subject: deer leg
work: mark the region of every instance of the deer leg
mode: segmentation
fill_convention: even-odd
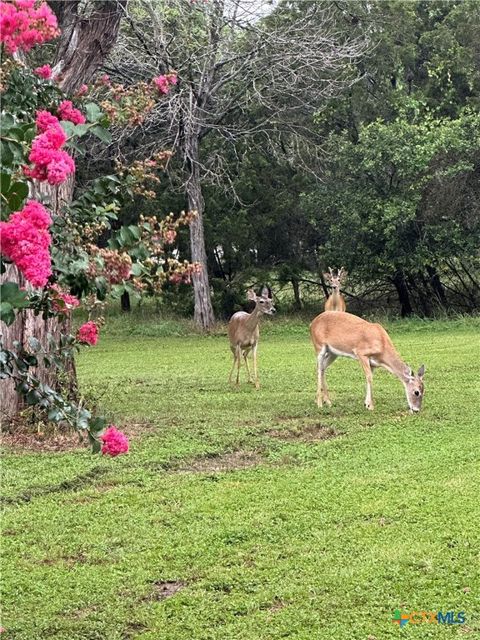
[[[322,408],[324,402],[329,406],[331,406],[331,401],[329,396],[325,373],[326,369],[337,357],[329,351],[327,346],[325,344],[319,352],[317,356],[317,394],[316,399],[318,408]]]
[[[258,372],[257,367],[257,344],[255,344],[252,349],[253,355],[253,361],[254,379],[255,387],[258,391],[260,385],[259,384]]]
[[[250,372],[248,362],[248,352],[246,351],[244,351],[244,355],[243,353],[246,368],[247,374],[247,379],[249,383],[252,383],[253,381]]]
[[[370,410],[374,409],[373,399],[372,392],[372,383],[373,377],[369,359],[368,357],[356,354],[359,361],[365,374],[366,380],[366,390],[365,407]]]
[[[240,373],[241,359],[241,347],[237,345],[236,352],[236,360],[238,368],[237,369],[236,385],[238,388],[239,384]]]
[[[233,383],[232,382],[232,376],[235,368],[236,362],[236,348],[235,351],[232,347],[233,362],[232,366],[228,380],[229,384]]]

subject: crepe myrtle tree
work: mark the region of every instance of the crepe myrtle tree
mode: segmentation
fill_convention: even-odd
[[[265,147],[288,135],[292,154],[303,146],[299,142],[307,132],[312,139],[311,116],[324,102],[356,80],[355,63],[368,47],[363,39],[345,39],[337,28],[334,3],[300,3],[282,2],[274,8],[264,2],[240,0],[197,2],[189,0],[138,0],[128,5],[123,29],[105,66],[112,74],[128,83],[174,69],[179,80],[164,101],[159,102],[142,124],[140,132],[142,146],[146,153],[149,147],[172,148],[181,165],[181,181],[189,209],[198,213],[190,228],[191,258],[203,266],[193,279],[195,302],[194,320],[202,329],[209,329],[214,321],[208,276],[204,229],[204,197],[202,185],[208,180],[228,184],[229,178],[221,149],[203,140],[208,136],[219,143],[236,146],[239,139],[256,133],[255,140]]]
[[[81,433],[87,433],[95,449],[101,446],[100,433],[106,425],[105,419],[92,413],[76,400],[71,384],[62,384],[80,345],[96,345],[102,320],[97,310],[109,293],[140,292],[150,288],[157,292],[165,281],[188,281],[199,266],[179,261],[171,250],[179,225],[190,223],[195,214],[143,219],[138,226],[132,225],[112,231],[121,203],[134,195],[145,181],[163,168],[163,156],[158,154],[146,163],[123,168],[118,174],[97,178],[76,194],[75,200],[62,199],[62,188],[73,181],[75,170],[74,154],[83,154],[83,140],[109,142],[108,117],[88,96],[89,88],[77,92],[76,105],[65,96],[48,63],[32,69],[24,56],[33,47],[54,38],[59,32],[56,17],[45,3],[39,4],[32,0],[21,0],[8,4],[0,2],[2,47],[1,182],[2,219],[0,223],[0,317],[1,321],[0,364],[2,419],[15,420],[24,406],[29,405],[43,412],[48,420],[69,423]],[[71,311],[81,304],[88,310],[89,318],[73,336],[70,332]],[[110,451],[124,452],[125,442],[109,430]],[[108,247],[99,246],[98,239],[106,234],[110,238]],[[151,94],[158,98],[158,91],[154,81],[150,87]]]

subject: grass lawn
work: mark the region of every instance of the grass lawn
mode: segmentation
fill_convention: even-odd
[[[5,452],[3,460],[3,627],[2,639],[270,640],[284,638],[332,640],[402,638],[480,637],[480,431],[478,404],[479,324],[473,320],[392,323],[388,329],[404,359],[415,368],[426,363],[424,408],[420,415],[409,415],[402,385],[385,371],[374,373],[375,412],[364,410],[364,378],[358,363],[341,358],[327,371],[334,407],[319,411],[315,404],[315,360],[306,322],[274,320],[264,322],[259,353],[261,388],[258,392],[244,382],[237,392],[226,384],[231,359],[225,336],[173,335],[180,331],[159,321],[144,324],[136,318],[113,322],[96,347],[85,351],[77,363],[83,393],[96,398],[115,423],[131,435],[131,453],[113,460],[95,456],[82,449],[61,453]],[[465,611],[465,625],[408,624],[403,630],[391,621],[396,608],[406,611]]]

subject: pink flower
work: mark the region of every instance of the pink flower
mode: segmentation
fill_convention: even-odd
[[[129,443],[127,437],[113,425],[110,425],[102,435],[101,439],[103,443],[102,450],[102,454],[114,457],[120,454],[127,453],[129,449]]]
[[[168,94],[171,86],[177,84],[177,75],[174,73],[170,73],[165,75],[161,75],[153,78],[153,82],[156,86],[161,94]]]
[[[29,282],[36,287],[44,287],[51,274],[51,259],[49,251],[51,240],[48,228],[52,221],[50,216],[43,206],[38,202],[30,200],[22,210],[12,214],[7,222],[0,222],[0,252],[15,264]]]
[[[51,66],[47,64],[42,66],[35,69],[34,68],[34,73],[40,77],[47,80],[51,78],[52,76],[52,71]]]
[[[44,110],[36,111],[36,124],[37,130],[41,133],[47,132],[46,130],[59,124],[58,118],[52,114],[48,111]]]
[[[86,120],[85,116],[77,109],[74,107],[72,102],[68,100],[63,100],[60,104],[58,108],[58,114],[61,120],[66,120],[71,122],[77,125],[80,124],[85,124]]]
[[[89,88],[87,84],[82,84],[79,89],[76,95],[80,97],[88,93]]]
[[[61,149],[67,139],[66,133],[62,128],[58,119],[47,111],[37,111],[36,126],[41,133],[33,140],[28,160],[34,164],[33,168],[24,167],[23,171],[26,176],[42,181],[47,181],[52,185],[60,184],[66,180],[70,174],[75,173],[75,164],[73,158],[65,151]]]
[[[52,298],[52,305],[53,309],[57,312],[62,312],[69,311],[79,306],[80,302],[77,297],[74,296],[63,291],[58,284],[55,284],[50,287],[49,291]]]
[[[85,343],[93,346],[97,344],[99,334],[98,327],[92,320],[83,324],[79,329],[77,333],[77,338],[79,342]]]
[[[176,231],[172,229],[168,229],[164,235],[166,244],[172,244],[175,240],[177,235]]]
[[[108,85],[110,84],[110,78],[108,74],[105,74],[101,76],[100,79],[101,84]]]
[[[12,54],[19,50],[26,52],[36,45],[50,40],[58,35],[57,20],[55,15],[47,4],[43,2],[36,8],[36,0],[13,0],[9,2],[0,2],[0,42],[4,43],[8,52]]]
[[[54,152],[49,163],[48,163],[46,175],[47,175],[47,182],[52,185],[63,183],[67,179],[70,174],[74,173],[75,169],[75,164],[73,158],[66,152],[62,150]]]

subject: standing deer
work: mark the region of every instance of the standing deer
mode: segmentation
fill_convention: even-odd
[[[252,313],[248,313],[241,311],[234,314],[231,318],[228,325],[228,335],[234,359],[232,368],[230,372],[229,382],[231,382],[233,373],[236,365],[237,365],[236,385],[239,385],[240,368],[242,356],[244,358],[249,382],[254,382],[256,390],[259,388],[259,384],[257,368],[257,349],[259,337],[259,322],[262,314],[272,315],[276,312],[268,290],[265,286],[258,297],[252,289],[248,289],[247,298],[255,303],[255,307]],[[250,351],[253,353],[253,363],[254,379],[252,379],[249,368],[247,358]]]
[[[358,360],[365,374],[367,383],[366,390],[365,407],[370,410],[374,409],[372,393],[372,368],[382,367],[400,379],[404,386],[410,411],[420,412],[424,391],[423,379],[425,368],[423,364],[416,375],[401,359],[385,329],[379,324],[368,322],[347,312],[325,311],[314,319],[310,326],[311,337],[317,356],[317,392],[316,399],[318,407],[322,407],[324,402],[331,407],[325,375],[327,367],[340,355]]]
[[[347,274],[347,273],[342,266],[335,276],[332,270],[329,266],[329,274],[326,273],[323,275],[332,288],[332,292],[325,303],[325,311],[340,311],[344,312],[346,309],[346,304],[344,299],[340,292],[340,287]]]

